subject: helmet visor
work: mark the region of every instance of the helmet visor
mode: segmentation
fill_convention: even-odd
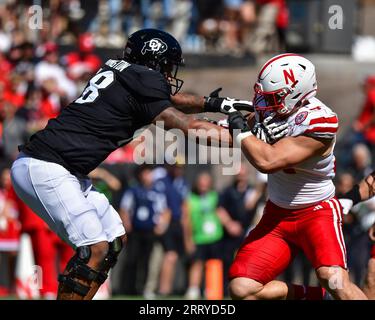
[[[286,97],[290,92],[289,88],[284,88],[270,92],[266,92],[261,89],[261,85],[257,82],[254,87],[254,94],[253,103],[255,111],[258,115],[260,121],[262,121],[269,115],[273,112],[277,111],[279,109],[284,108],[285,104],[284,103]]]

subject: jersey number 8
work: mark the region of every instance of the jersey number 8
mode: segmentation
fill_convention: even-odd
[[[89,84],[85,89],[82,94],[81,97],[75,100],[75,103],[90,103],[94,101],[98,98],[99,94],[99,89],[104,89],[110,85],[114,80],[114,75],[113,71],[105,71],[95,75],[94,77],[90,79]]]

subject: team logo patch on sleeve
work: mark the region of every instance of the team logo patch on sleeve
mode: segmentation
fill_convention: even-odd
[[[148,51],[152,51],[154,53],[158,52],[160,53],[164,53],[167,49],[168,48],[165,42],[157,38],[155,38],[145,42],[145,43],[141,51],[141,52],[143,55],[147,53]]]
[[[295,123],[296,125],[300,125],[307,117],[308,116],[308,112],[306,111],[304,111],[296,115],[295,119]]]

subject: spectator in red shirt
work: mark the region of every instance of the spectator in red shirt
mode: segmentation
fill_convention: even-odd
[[[83,33],[78,38],[78,51],[69,53],[65,56],[64,61],[68,69],[67,70],[68,76],[73,80],[87,80],[94,74],[95,74],[102,64],[101,60],[98,56],[93,53],[95,47],[94,42],[93,36],[89,33]]]
[[[76,85],[67,75],[65,70],[66,69],[59,65],[59,61],[58,48],[56,44],[52,42],[48,42],[43,45],[41,49],[43,52],[43,59],[35,67],[35,83],[37,87],[40,87],[51,95],[51,99],[55,100],[59,105],[60,107],[64,105],[77,97],[77,89]]]
[[[261,53],[271,49],[274,41],[270,41],[277,36],[278,40],[279,50],[284,50],[285,44],[286,29],[289,23],[289,11],[285,0],[256,0],[256,4],[258,5],[257,26],[252,37],[252,49],[254,53]]]
[[[355,122],[354,121],[353,127],[354,131],[363,135],[365,142],[373,148],[375,145],[375,76],[370,76],[365,80],[364,89],[366,96],[365,103],[359,116]]]
[[[22,91],[21,87],[23,79],[23,78],[20,74],[16,73],[12,73],[9,78],[9,81],[7,81],[4,89],[3,96],[4,101],[9,103],[12,105],[16,108],[17,108],[21,107],[24,103],[25,102],[24,98],[24,94]]]
[[[21,224],[21,233],[28,233],[31,239],[34,255],[35,263],[42,268],[42,285],[40,291],[41,298],[49,299],[55,299],[56,297],[58,284],[57,279],[58,273],[62,272],[65,266],[74,253],[73,249],[56,236],[49,228],[46,223],[18,198],[14,191],[13,187],[9,184],[7,192],[7,197],[8,201],[13,203],[19,214],[19,220]],[[58,268],[57,265],[57,257],[59,257],[58,262]]]
[[[1,78],[6,77],[9,73],[11,71],[12,67],[11,63],[6,59],[5,55],[1,52],[0,53],[0,76]]]
[[[1,259],[3,259],[7,265],[7,286],[0,286],[0,296],[5,296],[15,291],[15,269],[17,254],[19,247],[20,226],[17,217],[17,213],[13,205],[7,200],[6,191],[11,184],[10,179],[10,171],[8,167],[0,169],[0,251]]]

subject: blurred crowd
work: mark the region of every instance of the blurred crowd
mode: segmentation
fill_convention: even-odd
[[[375,75],[369,75],[364,80],[362,84],[363,100],[362,106],[356,119],[352,122],[344,140],[339,143],[336,155],[337,162],[336,191],[338,197],[348,191],[358,182],[373,171],[375,166],[374,160],[375,158]],[[356,283],[359,284],[363,282],[363,273],[366,268],[367,262],[369,255],[369,243],[367,233],[368,228],[375,222],[375,200],[374,198],[354,207],[352,211],[348,215],[344,216],[344,233],[347,247],[348,257],[348,265]]]
[[[2,0],[0,4],[0,51],[5,51],[10,48],[21,44],[24,38],[41,43],[52,40],[62,45],[70,45],[75,43],[79,34],[88,32],[92,34],[95,45],[99,47],[112,48],[119,48],[123,46],[128,35],[141,28],[159,28],[172,33],[180,42],[185,52],[206,52],[212,51],[224,53],[241,54],[253,49],[259,52],[274,49],[279,49],[285,44],[285,32],[289,22],[289,14],[286,0],[107,0],[92,0],[88,1],[72,0],[49,0],[41,1],[23,0],[19,1],[11,0]],[[29,7],[34,4],[42,5],[42,29],[36,29],[30,28],[30,17],[34,23],[37,14],[33,11],[29,11]]]
[[[176,35],[187,51],[214,51],[236,53],[249,50],[249,43],[260,51],[269,50],[270,39],[276,39],[276,48],[282,48],[288,23],[288,9],[284,0],[214,0],[152,0],[66,1],[40,1],[43,6],[43,29],[35,31],[27,26],[28,8],[39,1],[0,1],[0,255],[0,295],[15,294],[20,284],[16,268],[21,249],[20,234],[29,234],[35,262],[43,271],[40,295],[46,299],[55,297],[57,288],[56,276],[74,252],[54,235],[45,224],[17,198],[10,183],[9,168],[18,152],[17,146],[25,142],[31,134],[44,127],[48,119],[56,116],[65,105],[77,96],[101,64],[101,58],[95,54],[95,47],[122,47],[129,33],[141,27],[156,27],[165,29]],[[128,232],[128,244],[111,276],[113,294],[142,295],[150,299],[156,296],[184,295],[188,298],[198,298],[205,295],[207,275],[215,274],[226,294],[226,274],[236,250],[245,236],[259,221],[266,197],[267,176],[258,174],[250,181],[249,167],[245,164],[229,184],[220,189],[216,188],[214,169],[209,166],[200,172],[178,160],[175,165],[159,166],[136,166],[133,161],[133,147],[130,145],[115,152],[97,169],[90,174],[97,189],[104,193],[119,212]],[[353,126],[350,136],[338,151],[336,186],[338,195],[343,194],[374,168],[375,132],[375,77],[368,77],[364,84],[364,107]],[[366,232],[375,219],[375,200],[370,200],[353,209],[344,219],[344,230],[347,246],[349,267],[357,285],[362,283],[370,246]],[[301,254],[282,276],[287,280],[295,280],[308,284],[314,281],[310,265]],[[62,45],[70,45],[73,49],[62,55],[59,50]]]
[[[120,214],[128,231],[128,248],[122,265],[117,266],[113,276],[117,278],[115,291],[129,295],[143,295],[149,299],[157,295],[162,297],[179,294],[191,299],[196,299],[205,296],[202,286],[208,273],[216,272],[209,265],[214,261],[220,265],[216,280],[221,288],[226,288],[226,278],[222,275],[227,273],[235,251],[248,231],[256,223],[256,210],[260,202],[264,200],[264,191],[265,183],[264,176],[260,175],[256,185],[249,185],[249,168],[244,164],[229,186],[219,192],[214,186],[212,172],[204,170],[196,174],[191,185],[186,179],[184,165],[177,160],[176,164],[156,168],[145,165],[136,169],[137,182],[124,193],[120,202]]]

